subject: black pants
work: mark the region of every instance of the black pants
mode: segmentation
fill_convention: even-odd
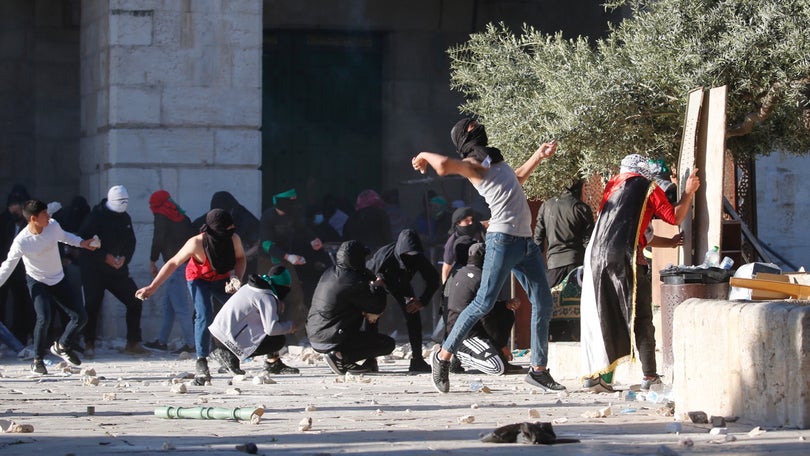
[[[322,350],[314,349],[320,353],[326,353],[332,351],[341,352],[343,363],[351,363],[359,361],[389,354],[395,349],[395,340],[389,336],[379,334],[375,331],[360,331],[347,334],[346,339],[340,344],[331,350]],[[421,348],[419,352],[421,356]]]
[[[639,359],[641,363],[643,374],[646,376],[653,376],[657,374],[657,369],[655,355],[655,329],[652,320],[651,283],[647,273],[648,267],[641,265],[637,265],[636,282],[636,311],[634,323],[634,331]]]
[[[27,276],[27,284],[36,314],[36,320],[33,337],[36,357],[41,358],[45,355],[48,343],[47,335],[53,313],[52,308],[54,302],[59,305],[68,316],[69,320],[59,340],[60,345],[70,348],[74,346],[76,336],[85,325],[87,321],[87,315],[80,302],[76,301],[67,279],[63,279],[55,285],[50,286]]]
[[[97,338],[97,327],[105,290],[109,291],[116,298],[126,306],[126,326],[127,330],[126,339],[128,343],[141,342],[141,330],[140,323],[142,311],[142,302],[135,297],[137,286],[126,270],[117,270],[111,272],[104,269],[111,269],[105,266],[104,268],[82,268],[81,274],[85,297],[85,302],[88,319],[84,334],[86,344],[94,344]]]
[[[4,285],[0,287],[0,317],[17,339],[26,345],[29,335],[33,334],[35,323],[35,313],[32,305],[32,301],[27,288],[27,280],[23,264],[20,262],[9,277]]]

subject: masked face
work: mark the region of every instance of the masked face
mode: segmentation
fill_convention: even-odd
[[[127,211],[128,203],[128,199],[119,199],[115,200],[107,200],[106,207],[112,211],[118,213],[123,213]]]

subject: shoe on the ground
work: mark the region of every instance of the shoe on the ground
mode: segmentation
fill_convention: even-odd
[[[409,366],[409,372],[414,373],[427,373],[431,372],[431,367],[424,359],[420,358],[411,358]]]
[[[326,361],[332,371],[337,375],[343,375],[347,372],[353,374],[359,374],[368,372],[368,369],[355,363],[345,363],[342,359],[338,358],[335,352],[329,352],[326,356]]]
[[[196,360],[195,371],[195,376],[194,383],[197,385],[202,386],[211,380],[210,372],[208,367],[207,358],[199,358]]]
[[[69,363],[77,366],[81,365],[81,361],[74,351],[68,348],[61,346],[56,340],[50,348],[51,353]]]
[[[130,355],[147,356],[151,355],[151,352],[147,349],[139,342],[127,342],[123,352]]]
[[[34,359],[31,365],[31,372],[37,374],[44,375],[48,373],[42,358],[34,358]]]
[[[530,384],[538,387],[548,392],[559,391],[566,390],[565,386],[561,385],[553,379],[548,368],[540,371],[535,371],[534,369],[530,368],[525,378],[525,381]]]
[[[229,350],[218,347],[211,352],[211,357],[215,360],[228,371],[235,375],[244,375],[245,371],[241,369],[239,359],[231,352]]]
[[[264,367],[264,371],[276,375],[291,375],[300,374],[300,369],[286,365],[280,358],[273,362],[269,362],[265,361]]]
[[[662,378],[658,375],[651,377],[644,377],[641,383],[640,388],[642,391],[646,391],[650,390],[653,385],[658,385],[662,384]]]
[[[456,356],[452,356],[451,363],[449,372],[455,374],[462,374],[466,372],[464,368],[461,363],[460,359]]]
[[[434,387],[439,393],[448,393],[450,388],[449,379],[449,373],[451,362],[443,360],[439,358],[440,347],[437,346],[431,355],[431,376]]]
[[[606,382],[604,380],[601,376],[597,376],[597,377],[585,379],[583,383],[583,388],[595,393],[604,393],[613,392],[614,390],[612,386]]]
[[[505,365],[505,373],[508,374],[513,374],[522,373],[524,372],[524,368],[522,366],[506,362]]]
[[[196,349],[192,346],[188,345],[184,345],[171,352],[172,354],[191,353],[195,353]]]
[[[376,358],[367,358],[360,366],[360,367],[366,369],[367,371],[368,372],[375,373],[379,372],[379,366]]]
[[[156,340],[152,342],[147,342],[143,344],[143,346],[149,349],[151,349],[163,351],[167,351],[168,347],[166,343],[162,343],[158,340]]]

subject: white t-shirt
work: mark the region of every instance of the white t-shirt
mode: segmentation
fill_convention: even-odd
[[[39,235],[33,234],[27,226],[23,227],[14,239],[6,259],[0,266],[0,287],[4,284],[17,265],[21,257],[25,266],[26,274],[36,280],[50,286],[58,283],[65,277],[59,253],[58,241],[64,243],[78,247],[82,240],[79,236],[64,231],[56,221],[52,219]]]

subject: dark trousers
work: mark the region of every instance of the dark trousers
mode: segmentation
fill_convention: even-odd
[[[22,262],[20,262],[4,285],[0,287],[0,316],[15,337],[25,344],[29,336],[33,333],[35,322],[35,315],[26,282],[27,280]]]
[[[286,337],[282,335],[271,336],[267,335],[256,349],[250,356],[253,357],[263,355],[275,355],[286,345]]]
[[[387,335],[378,334],[376,331],[360,331],[352,333],[348,333],[344,341],[331,350],[315,350],[320,353],[327,353],[331,351],[341,352],[343,363],[353,363],[359,361],[389,354],[395,349],[395,340]],[[421,356],[421,348],[419,352]]]
[[[141,342],[141,330],[140,323],[142,311],[142,302],[134,296],[138,288],[126,271],[117,270],[114,274],[101,269],[85,269],[81,270],[85,298],[85,302],[88,319],[84,334],[86,344],[94,344],[97,337],[97,327],[105,290],[109,291],[116,298],[126,306],[126,325],[127,331],[126,338],[128,343]]]
[[[561,283],[568,274],[579,266],[579,265],[573,264],[560,267],[546,270],[546,275],[549,286],[551,288]]]
[[[54,302],[62,308],[69,318],[59,342],[64,347],[70,348],[74,346],[76,335],[85,325],[87,321],[87,315],[80,302],[77,302],[66,278],[54,285],[50,286],[27,276],[27,285],[33,301],[33,305],[36,315],[36,320],[33,337],[36,357],[41,358],[45,355],[48,343],[47,335],[53,313],[52,308]]]
[[[636,307],[634,325],[634,331],[639,359],[641,363],[643,374],[646,376],[653,376],[657,374],[657,369],[655,355],[655,329],[652,320],[652,308],[651,283],[647,273],[648,266],[637,265],[636,282]]]

